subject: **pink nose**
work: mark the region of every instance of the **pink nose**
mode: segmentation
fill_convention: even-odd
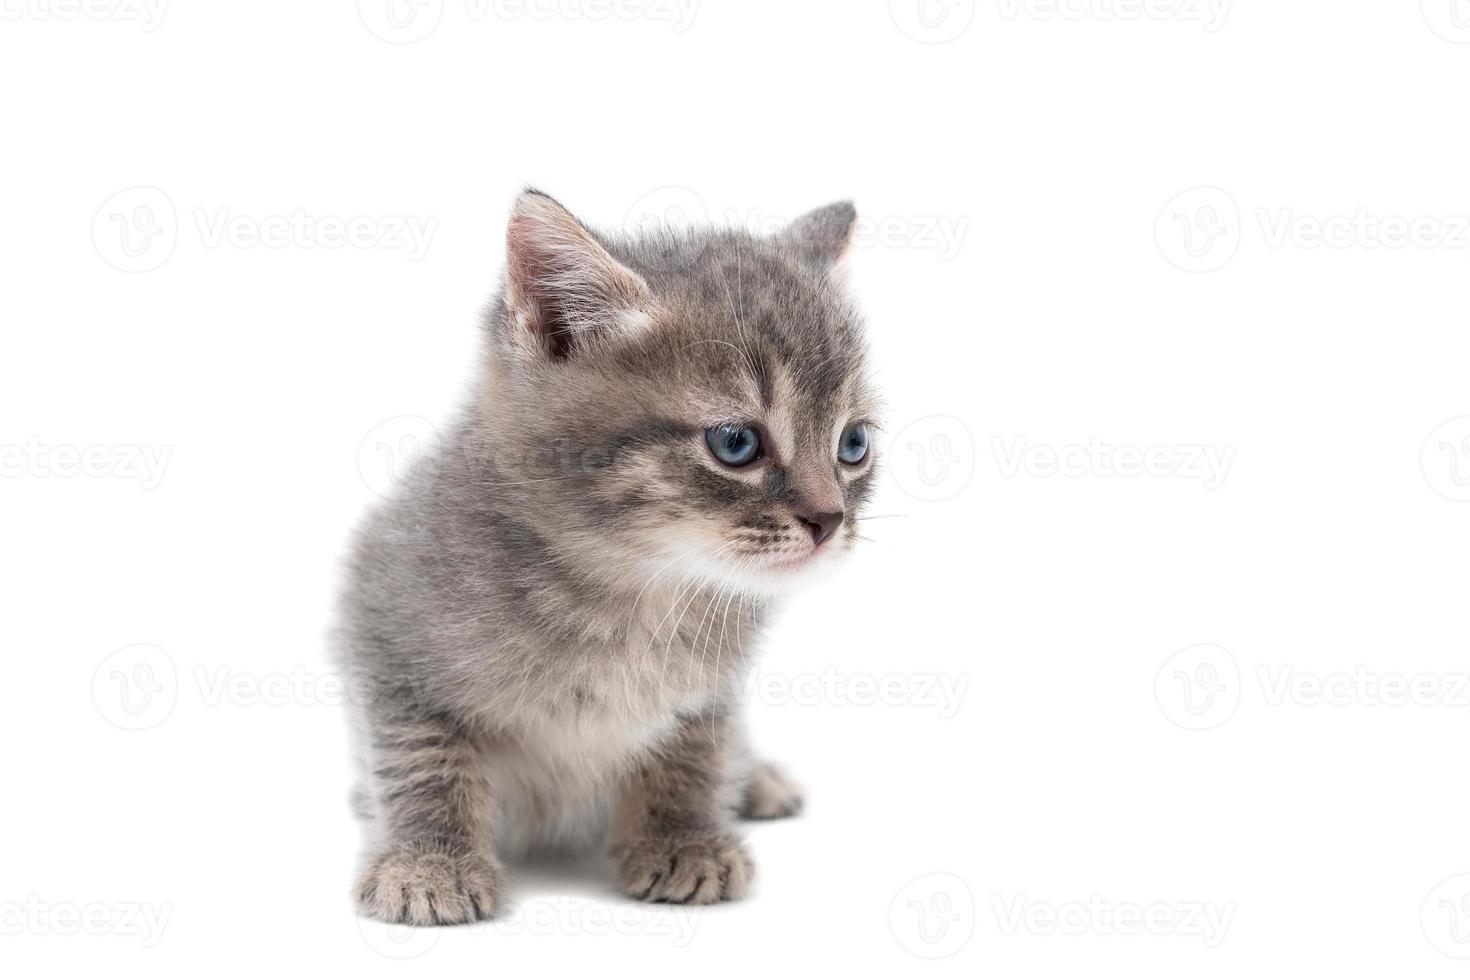
[[[811,533],[815,544],[820,545],[831,537],[841,525],[844,514],[840,511],[798,515],[798,520],[806,526]]]

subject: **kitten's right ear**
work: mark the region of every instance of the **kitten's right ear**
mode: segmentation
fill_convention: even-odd
[[[852,245],[857,219],[856,209],[850,201],[841,201],[812,211],[798,218],[780,233],[779,240],[784,244],[795,249],[807,259],[820,267],[831,270],[840,266]]]
[[[653,305],[650,289],[642,277],[616,260],[569,211],[549,196],[529,188],[516,201],[507,229],[506,303],[510,329],[518,343],[557,358],[571,357],[579,345],[595,337],[636,332],[649,322]]]

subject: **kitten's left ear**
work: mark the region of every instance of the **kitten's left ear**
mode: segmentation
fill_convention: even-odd
[[[856,207],[849,201],[841,201],[812,211],[793,221],[778,237],[781,242],[796,249],[807,259],[829,269],[838,265],[846,258],[852,244],[857,216]]]
[[[573,355],[579,346],[597,337],[633,333],[650,321],[654,303],[646,280],[617,260],[570,212],[548,195],[529,188],[518,197],[507,228],[506,302],[516,342],[562,360]]]

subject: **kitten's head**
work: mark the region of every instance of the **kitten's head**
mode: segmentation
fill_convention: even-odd
[[[856,212],[846,202],[818,209],[769,239],[730,229],[614,236],[592,232],[553,199],[531,190],[517,200],[508,228],[506,285],[489,317],[490,361],[483,407],[496,444],[497,493],[513,502],[554,554],[629,582],[705,580],[763,594],[780,591],[818,572],[851,548],[874,475],[876,397],[864,373],[864,343],[859,316],[845,294],[836,270],[850,245]]]

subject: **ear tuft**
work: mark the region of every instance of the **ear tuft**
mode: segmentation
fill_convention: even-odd
[[[593,337],[633,331],[649,321],[652,304],[650,290],[642,277],[616,260],[587,228],[554,198],[529,187],[516,200],[507,229],[506,302],[513,332],[555,358],[567,358]]]
[[[851,201],[841,201],[814,210],[793,221],[779,236],[780,241],[798,250],[805,257],[827,268],[835,266],[845,257],[851,245],[856,225],[857,212]]]

